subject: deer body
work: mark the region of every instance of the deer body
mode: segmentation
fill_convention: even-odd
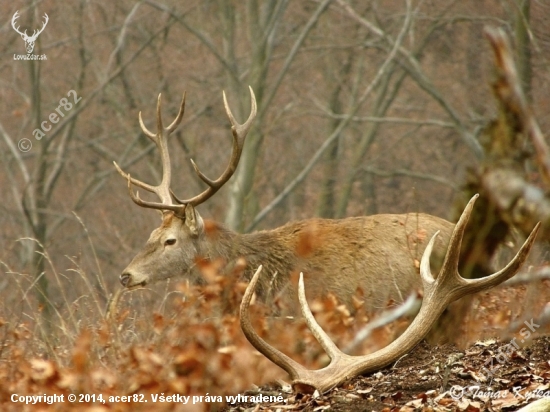
[[[435,248],[443,254],[454,225],[434,216],[413,213],[400,215],[386,214],[335,220],[323,219],[312,219],[289,223],[276,229],[244,234],[238,234],[213,221],[204,221],[191,206],[183,219],[171,212],[165,213],[161,227],[155,230],[144,248],[124,271],[122,276],[125,286],[132,287],[172,277],[186,278],[197,283],[203,281],[195,263],[200,259],[212,261],[221,259],[230,265],[243,257],[246,263],[244,278],[249,281],[258,265],[263,265],[264,269],[256,290],[261,299],[269,299],[281,293],[288,306],[297,310],[296,291],[289,283],[291,274],[304,272],[309,297],[319,297],[331,293],[349,306],[351,297],[359,287],[363,290],[368,309],[374,310],[385,307],[389,302],[400,303],[414,290],[421,287],[418,263],[428,241],[437,230],[442,231]]]
[[[264,274],[259,281],[258,294],[265,299],[281,293],[295,300],[295,294],[288,282],[292,273],[304,272],[308,292],[311,297],[332,293],[342,301],[349,304],[357,288],[361,288],[365,295],[366,304],[372,309],[383,307],[390,301],[401,302],[414,289],[420,287],[418,263],[429,239],[438,229],[442,234],[434,248],[444,252],[454,225],[442,219],[424,214],[392,215],[380,215],[333,220],[313,219],[289,223],[276,229],[248,234],[237,234],[214,222],[203,220],[194,208],[215,194],[230,178],[238,165],[246,135],[256,114],[256,101],[251,88],[251,114],[244,124],[238,124],[231,113],[224,95],[224,103],[227,115],[232,125],[233,147],[230,163],[218,179],[212,180],[206,177],[193,162],[196,174],[209,187],[191,199],[179,200],[170,189],[171,170],[167,139],[181,121],[184,112],[185,94],[175,120],[166,129],[162,123],[160,94],[157,105],[157,133],[152,133],[144,126],[140,112],[139,119],[142,130],[156,145],[161,155],[163,172],[161,184],[153,186],[133,178],[115,165],[119,173],[127,179],[130,197],[139,206],[161,210],[163,214],[163,224],[153,231],[147,243],[120,276],[122,285],[130,288],[177,276],[185,276],[196,283],[202,281],[196,264],[199,259],[214,260],[220,258],[230,264],[243,257],[246,262],[245,279],[250,279],[258,266],[263,264]],[[156,194],[161,199],[160,203],[142,200],[133,190],[132,185]]]

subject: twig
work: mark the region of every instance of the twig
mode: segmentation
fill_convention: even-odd
[[[442,177],[424,173],[416,172],[404,169],[399,169],[388,171],[378,169],[371,167],[366,167],[362,169],[364,172],[373,174],[377,176],[384,177],[405,176],[424,180],[428,180],[433,181],[452,188],[456,191],[460,190],[459,189],[458,185],[451,181]]]
[[[315,153],[303,169],[283,190],[278,196],[274,199],[261,211],[256,216],[252,222],[246,229],[247,232],[252,230],[282,201],[302,182],[320,159],[322,155],[332,144],[339,136],[342,131],[349,123],[369,95],[382,78],[391,62],[394,60],[398,50],[404,39],[405,35],[409,29],[411,20],[410,1],[407,2],[408,9],[403,26],[395,42],[391,51],[384,62],[378,70],[374,78],[369,84],[355,105],[347,116],[343,119],[332,133]]]
[[[403,304],[399,306],[386,311],[363,327],[356,335],[351,343],[344,348],[343,352],[350,353],[354,351],[363,341],[369,337],[373,330],[384,326],[408,314],[416,314],[419,310],[422,300],[417,294],[411,294]]]

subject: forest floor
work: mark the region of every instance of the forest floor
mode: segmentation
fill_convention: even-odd
[[[278,395],[283,393],[284,399],[281,403],[263,404],[242,403],[226,407],[225,412],[248,411],[339,411],[343,412],[366,411],[464,411],[468,412],[489,411],[515,411],[541,397],[550,397],[550,336],[538,337],[519,349],[514,346],[515,341],[501,342],[494,340],[479,341],[464,351],[453,345],[431,346],[425,341],[393,365],[374,374],[358,377],[322,395],[293,395],[289,385],[273,384],[259,387],[257,391],[244,393],[244,395]]]

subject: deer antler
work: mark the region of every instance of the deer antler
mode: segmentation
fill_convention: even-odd
[[[117,163],[113,162],[118,172],[128,180],[128,187],[131,199],[139,206],[161,210],[170,210],[181,216],[184,212],[187,204],[197,206],[209,198],[227,182],[233,174],[238,164],[246,136],[256,115],[257,109],[255,97],[252,88],[250,88],[251,98],[251,113],[247,121],[242,125],[237,123],[230,110],[224,92],[223,96],[226,112],[232,125],[233,141],[233,150],[230,162],[223,174],[216,180],[210,180],[199,170],[195,163],[191,160],[197,174],[209,187],[202,193],[190,199],[180,200],[173,194],[170,188],[171,182],[171,164],[168,149],[167,138],[177,127],[183,118],[185,103],[185,92],[176,119],[164,129],[161,114],[161,95],[158,96],[157,109],[157,132],[153,133],[147,129],[143,122],[141,112],[139,114],[139,122],[142,130],[156,145],[161,155],[162,163],[162,179],[159,185],[153,186],[133,178],[119,167]],[[131,184],[156,194],[160,199],[161,203],[142,200],[136,191],[135,195]],[[173,204],[174,199],[178,204]]]
[[[122,176],[128,180],[128,188],[130,196],[136,204],[143,207],[164,210],[170,210],[180,214],[185,211],[183,205],[174,205],[170,194],[171,174],[171,163],[168,150],[167,141],[168,136],[175,130],[180,123],[183,117],[185,105],[185,94],[184,92],[179,111],[174,121],[165,129],[163,126],[161,111],[161,94],[159,94],[157,102],[157,133],[150,132],[143,123],[141,111],[139,113],[139,122],[142,130],[147,137],[154,142],[161,155],[162,165],[162,179],[159,185],[153,186],[133,178],[122,170],[115,161],[113,162],[117,170]],[[145,201],[140,198],[138,193],[134,194],[131,184],[156,194],[161,201],[161,203]]]
[[[315,320],[306,301],[304,284],[302,273],[299,282],[299,298],[302,311],[308,326],[331,360],[327,367],[317,370],[309,370],[268,344],[253,330],[249,316],[249,303],[263,267],[259,267],[247,288],[240,307],[241,327],[246,337],[255,348],[274,363],[283,369],[290,375],[294,391],[310,393],[317,389],[321,394],[353,377],[378,370],[394,361],[414,348],[426,335],[448,305],[452,302],[464,296],[494,287],[515,275],[527,257],[534,242],[541,223],[537,224],[514,258],[506,267],[492,275],[481,279],[471,280],[462,278],[458,272],[458,265],[461,243],[466,225],[478,195],[475,195],[467,205],[453,231],[442,268],[435,280],[430,271],[430,256],[438,232],[432,238],[426,248],[421,260],[420,270],[424,291],[424,297],[420,312],[405,332],[388,346],[374,353],[364,356],[350,356],[340,351]]]
[[[184,205],[189,204],[195,206],[202,203],[208,199],[220,189],[231,177],[234,173],[239,162],[247,134],[257,113],[257,107],[255,97],[252,88],[249,86],[251,97],[251,111],[249,117],[245,123],[241,125],[235,119],[228,105],[225,92],[223,94],[224,106],[228,117],[232,125],[231,129],[233,137],[232,154],[228,165],[220,177],[216,180],[212,180],[205,176],[199,169],[193,160],[191,161],[197,176],[209,186],[201,193],[189,199],[181,200],[172,194],[175,200],[179,203]]]

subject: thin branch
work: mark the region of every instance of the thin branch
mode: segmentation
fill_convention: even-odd
[[[71,112],[66,115],[63,120],[59,122],[57,127],[49,134],[49,139],[53,139],[70,121],[87,107],[97,95],[101,92],[127,68],[150,44],[155,38],[166,30],[166,26],[164,26],[151,35],[149,39],[122,64],[109,76],[85,97],[79,102],[78,107],[73,108]]]
[[[460,187],[455,183],[449,180],[439,176],[417,172],[405,169],[399,169],[388,171],[377,169],[373,167],[365,167],[360,170],[366,173],[370,173],[382,177],[386,177],[403,176],[436,182],[449,187],[453,188],[453,190],[458,191]]]
[[[188,24],[184,18],[185,14],[181,15],[176,14],[172,9],[162,4],[149,0],[145,0],[144,2],[149,5],[168,14],[181,24],[190,32],[194,35],[211,51],[214,56],[233,78],[237,83],[240,79],[232,66],[222,55],[217,49],[211,40],[206,37],[206,35]]]
[[[545,266],[533,272],[527,273],[520,273],[514,277],[508,280],[501,285],[504,287],[530,283],[533,282],[537,282],[545,280],[550,280],[550,267]]]
[[[468,132],[466,127],[451,105],[442,95],[431,81],[424,73],[418,61],[411,52],[405,48],[400,46],[397,51],[406,58],[407,64],[403,65],[410,75],[417,83],[420,87],[433,97],[445,110],[455,123],[465,142],[475,154],[479,158],[483,157],[483,149],[477,140],[472,134]],[[361,16],[344,0],[335,0],[349,16],[378,36],[382,38],[391,44],[393,44],[391,36]]]
[[[116,45],[109,57],[108,61],[105,67],[106,67],[105,72],[108,73],[113,62],[116,56],[124,45],[124,40],[126,36],[128,27],[132,19],[136,13],[141,3],[139,2],[134,5],[134,6],[130,12],[125,19],[119,34]]]
[[[85,205],[87,200],[95,195],[104,184],[107,178],[112,174],[116,172],[115,168],[111,167],[106,170],[97,173],[89,179],[84,188],[81,192],[80,195],[70,210],[77,212]],[[136,155],[125,162],[120,161],[120,167],[126,170],[132,165],[139,162],[144,157],[156,149],[155,143],[151,143]],[[73,216],[67,214],[59,215],[59,218],[48,227],[48,237],[51,237],[55,232],[67,218],[71,218]]]
[[[350,119],[355,122],[389,123],[398,124],[403,124],[435,126],[446,128],[456,129],[456,124],[434,119],[415,119],[391,117],[363,116],[354,116]],[[318,101],[314,101],[314,104],[322,110],[323,114],[321,116],[318,112],[308,111],[301,112],[305,115],[309,114],[319,116],[327,117],[333,119],[344,119],[348,116],[345,114],[338,114],[333,112],[326,107],[322,106]]]
[[[328,7],[332,0],[324,0],[318,7],[307,23],[306,25],[294,43],[283,64],[282,68],[281,68],[268,96],[262,101],[262,105],[260,109],[258,117],[263,118],[263,113],[270,105],[275,96],[284,77],[287,73],[298,51],[307,37],[308,34],[318,21],[320,17]]]
[[[413,316],[417,314],[420,308],[422,301],[421,297],[415,294],[411,294],[401,305],[385,311],[359,330],[352,341],[342,351],[349,354],[356,350],[359,345],[368,338],[375,329],[385,326],[404,316]]]
[[[386,72],[387,68],[394,59],[399,48],[410,26],[412,12],[411,14],[410,0],[407,0],[407,13],[402,28],[394,45],[392,50],[378,70],[374,78],[349,113],[338,125],[332,133],[319,148],[299,174],[285,187],[281,193],[266,206],[263,210],[259,212],[251,223],[246,229],[247,232],[253,229],[304,180],[325,152],[339,136],[342,131],[348,124]]]
[[[0,121],[0,132],[4,140],[8,146],[23,176],[26,183],[30,181],[30,175],[28,170],[22,158],[21,153],[14,143],[9,135]]]

